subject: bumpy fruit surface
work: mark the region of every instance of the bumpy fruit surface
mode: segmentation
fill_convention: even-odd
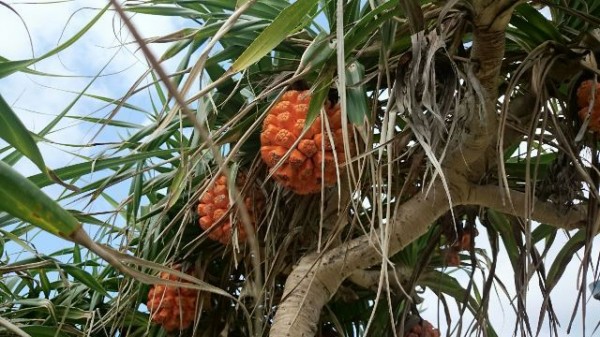
[[[339,105],[331,106],[328,102],[325,107],[329,129],[324,124],[323,131],[321,125],[323,120],[318,116],[294,147],[294,145],[300,137],[305,125],[311,97],[309,91],[299,91],[291,90],[283,94],[281,98],[268,113],[264,121],[261,136],[261,158],[271,169],[281,164],[273,173],[274,179],[283,186],[301,195],[315,193],[321,191],[321,185],[330,186],[336,183],[337,169],[346,161],[343,145],[341,111]],[[289,155],[286,159],[282,160],[289,150]]]
[[[594,80],[586,80],[581,83],[577,91],[577,102],[579,107],[581,108],[589,106],[592,100],[592,92],[594,92],[595,97],[594,98],[594,108],[600,108],[600,83],[596,83],[596,87],[594,91],[593,89],[594,85]]]
[[[464,229],[460,235],[459,238],[460,238],[453,246],[456,250],[461,251],[466,251],[471,249],[472,244],[471,239],[472,241],[472,237],[477,237],[479,233],[478,233],[477,229],[473,227],[473,228]]]
[[[233,224],[236,225],[238,241],[241,243],[245,241],[247,237],[240,215],[236,214],[236,207],[231,208],[233,212],[228,213],[230,205],[229,191],[226,176],[220,175],[216,180],[215,184],[207,190],[201,198],[197,208],[200,226],[203,230],[208,232],[208,237],[225,245],[230,244],[233,232]],[[257,210],[261,208],[262,196],[258,190],[251,189],[244,197],[244,203],[249,215],[252,225],[256,226]],[[237,178],[236,185],[239,192],[243,188],[246,180],[246,176],[240,172]]]
[[[448,249],[442,250],[442,256],[444,257],[444,261],[447,266],[451,266],[455,267],[460,266],[461,260],[459,254],[459,250],[455,247],[451,247]]]
[[[152,321],[163,326],[166,331],[173,331],[186,329],[193,323],[196,311],[196,306],[198,294],[198,290],[162,285],[153,285],[148,294],[147,306],[150,312]],[[160,272],[160,278],[167,280],[178,281],[178,277],[165,272]]]
[[[590,114],[588,127],[590,131],[600,132],[600,83],[596,83],[596,87],[594,91],[594,80],[587,80],[582,82],[577,91],[577,103],[580,109],[578,113],[580,120],[584,121],[588,115],[588,113]],[[592,93],[594,93],[594,104],[590,107],[592,100]]]
[[[431,323],[425,320],[423,320],[420,324],[416,324],[405,336],[406,337],[440,337],[441,335],[439,330],[438,329],[434,329]]]

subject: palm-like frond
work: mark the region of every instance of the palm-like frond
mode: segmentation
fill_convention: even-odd
[[[15,326],[1,323],[0,335],[20,331],[31,335],[160,336],[167,333],[152,323],[145,306],[151,282],[142,275],[155,275],[159,265],[190,267],[201,289],[193,327],[180,333],[191,336],[300,334],[397,336],[414,328],[421,308],[434,305],[422,302],[424,290],[439,298],[447,335],[497,335],[488,307],[496,294],[505,297],[516,317],[515,334],[538,335],[546,319],[553,334],[558,334],[558,319],[552,291],[579,253],[582,273],[577,303],[586,317],[586,283],[598,278],[592,247],[597,234],[598,158],[597,136],[587,130],[590,120],[579,120],[576,93],[580,83],[599,74],[596,62],[599,1],[500,2],[506,12],[480,1],[429,2],[275,1],[128,1],[123,7],[127,15],[173,16],[181,20],[176,31],[138,41],[139,45],[168,44],[165,53],[155,58],[146,53],[151,67],[121,98],[79,93],[112,107],[109,113],[81,116],[64,111],[42,133],[30,135],[21,125],[9,105],[0,101],[1,116],[9,118],[15,134],[0,133],[10,146],[0,150],[5,165],[15,165],[24,154],[42,169],[43,173],[29,177],[31,192],[58,183],[77,186],[58,195],[57,213],[84,203],[83,209],[69,210],[69,216],[84,224],[99,243],[107,244],[130,256],[117,255],[136,277],[131,277],[77,245],[51,255],[39,254],[28,240],[38,224],[35,219],[0,213],[1,242],[16,244],[33,255],[26,258],[6,257],[0,269],[1,316]],[[310,89],[313,96],[306,124],[320,116],[323,101],[341,102],[347,163],[337,168],[337,185],[310,196],[299,196],[278,185],[260,157],[260,131],[265,115],[285,90]],[[232,178],[238,170],[246,173],[249,184],[227,191],[231,197],[257,187],[266,204],[248,244],[221,245],[198,226],[197,204],[222,173]],[[50,143],[46,134],[67,117],[93,126],[97,134],[95,144],[55,144],[94,147],[93,155],[66,166],[47,171],[36,143]],[[27,67],[72,45],[97,19],[93,20],[69,41],[36,60],[0,61],[0,77],[20,71],[32,73]],[[536,281],[544,298],[541,312],[527,312],[527,289]],[[237,202],[240,213],[229,208],[227,216],[250,229],[246,207]],[[499,252],[506,252],[514,277],[498,275]],[[576,229],[551,260],[550,256],[563,229]],[[134,111],[145,117],[145,125],[124,116]],[[92,213],[87,206],[100,203],[109,207]],[[163,70],[165,62],[179,62],[169,74]],[[36,199],[18,201],[19,207],[30,207]]]

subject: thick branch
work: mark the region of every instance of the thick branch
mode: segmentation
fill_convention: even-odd
[[[471,188],[471,192],[466,203],[490,208],[500,212],[540,222],[555,227],[569,230],[583,227],[586,223],[587,217],[587,209],[583,206],[575,206],[571,209],[567,211],[561,210],[557,205],[534,198],[531,203],[532,212],[528,212],[526,205],[527,197],[525,193],[511,190],[508,197],[504,195],[504,190],[495,185],[487,185],[483,186],[475,186]]]
[[[286,281],[284,297],[277,311],[271,331],[270,336],[314,337],[321,309],[338,289],[344,279],[357,270],[366,268],[381,263],[383,255],[390,256],[396,253],[416,239],[427,232],[429,226],[450,208],[448,200],[441,183],[436,183],[428,193],[422,192],[416,195],[397,209],[396,216],[390,223],[391,229],[389,242],[383,241],[384,245],[388,245],[387,254],[382,254],[381,241],[373,234],[364,236],[347,242],[336,248],[320,256],[314,253],[304,257],[294,269]],[[454,202],[461,202],[460,196],[466,193],[457,191],[451,194]]]
[[[351,274],[348,278],[349,281],[359,286],[373,291],[377,291],[382,276],[381,270],[357,270]],[[387,271],[389,280],[390,287],[403,294],[406,290],[402,286],[409,281],[412,275],[412,270],[406,267],[396,266],[394,268]]]
[[[429,226],[450,209],[447,193],[448,191],[455,206],[467,202],[469,194],[468,186],[464,179],[465,175],[472,181],[477,181],[486,171],[488,166],[486,153],[495,146],[498,121],[495,108],[498,95],[499,74],[504,52],[504,32],[517,0],[482,1],[474,0],[474,25],[473,46],[471,58],[477,65],[474,74],[483,92],[483,117],[476,110],[468,117],[463,134],[451,147],[459,151],[451,155],[444,165],[449,191],[444,190],[441,183],[436,182],[428,194],[422,191],[397,209],[394,218],[390,220],[391,231],[389,240],[376,237],[375,232],[350,241],[321,255],[315,253],[305,256],[294,269],[286,281],[283,299],[276,313],[270,335],[274,337],[291,336],[313,337],[316,332],[321,310],[340,286],[343,280],[357,270],[366,268],[384,262],[382,257],[394,255],[410,243],[427,232]]]
[[[486,169],[494,165],[489,160],[489,152],[495,148],[491,146],[497,142],[498,120],[496,110],[496,104],[498,97],[498,86],[500,82],[500,72],[505,51],[505,30],[511,17],[514,7],[521,1],[513,0],[473,0],[473,22],[474,26],[473,37],[473,45],[470,58],[473,63],[472,80],[478,84],[474,86],[482,99],[478,107],[469,111],[466,120],[459,138],[450,141],[456,143],[449,146],[457,152],[450,155],[445,164],[447,168],[461,172],[469,172],[469,179],[477,182]]]

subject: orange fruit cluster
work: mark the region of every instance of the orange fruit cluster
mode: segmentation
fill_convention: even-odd
[[[264,162],[271,168],[278,167],[273,173],[274,179],[282,185],[298,194],[305,195],[321,191],[321,185],[330,186],[335,184],[337,175],[336,169],[346,161],[343,147],[341,110],[339,104],[333,106],[327,102],[325,107],[329,128],[321,127],[322,119],[318,116],[305,133],[301,136],[302,132],[305,127],[311,96],[309,91],[301,91],[291,90],[284,93],[279,101],[268,112],[263,124],[263,130],[261,134],[261,156]],[[283,159],[289,151],[289,155],[284,161]]]
[[[195,316],[198,293],[198,291],[193,289],[183,288],[158,284],[151,287],[148,295],[147,306],[150,312],[152,321],[163,326],[166,331],[182,330],[187,328],[193,323]],[[179,281],[179,277],[165,272],[161,272],[159,277],[166,280]]]
[[[423,320],[420,324],[416,324],[405,336],[406,337],[440,337],[441,335],[440,331],[438,329],[434,329],[431,323],[426,320]]]
[[[471,237],[474,236],[476,237],[478,234],[477,229],[473,228],[471,229],[466,229],[462,232],[460,237],[449,249],[443,250],[446,265],[451,266],[459,266],[461,261],[460,259],[459,252],[469,250],[471,247]]]
[[[197,208],[197,212],[199,216],[199,222],[200,226],[203,230],[208,232],[208,237],[225,245],[230,244],[234,225],[231,220],[238,218],[234,212],[230,218],[228,213],[230,202],[227,180],[227,176],[221,175],[216,179],[215,184],[207,190],[201,198]],[[260,209],[260,202],[261,198],[260,191],[254,189],[244,196],[244,203],[249,215],[253,226],[256,226],[256,214],[255,210]],[[247,239],[247,234],[241,221],[234,222],[237,229],[238,241],[241,243]],[[240,192],[246,181],[246,177],[244,173],[239,173],[237,178],[236,185]]]
[[[588,129],[594,132],[600,132],[600,83],[596,83],[594,88],[594,80],[587,80],[582,82],[577,91],[577,103],[580,109],[578,113],[580,120],[584,121],[588,115],[588,111],[590,111],[590,115]],[[592,101],[592,93],[594,93],[593,106],[590,107]]]

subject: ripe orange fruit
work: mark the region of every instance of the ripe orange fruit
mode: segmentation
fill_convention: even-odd
[[[600,108],[600,83],[596,83],[595,91],[593,90],[594,84],[594,80],[586,80],[581,83],[577,91],[577,101],[579,108],[587,107],[591,104],[592,96],[592,91],[594,91],[594,109]]]
[[[462,251],[466,250],[470,250],[469,249],[471,245],[471,234],[472,233],[464,231],[461,236],[460,241],[458,244],[458,249]]]
[[[197,210],[200,226],[203,230],[208,232],[208,237],[225,245],[230,244],[234,226],[237,230],[238,240],[241,244],[248,237],[243,224],[241,221],[235,221],[238,217],[235,206],[229,214],[230,204],[229,191],[227,179],[224,175],[220,175],[216,180],[214,185],[207,189],[203,196],[200,198]],[[244,203],[249,215],[253,226],[256,226],[257,216],[257,211],[262,207],[262,196],[258,189],[251,188],[244,197]],[[238,191],[241,191],[246,181],[246,176],[242,173],[238,173],[236,184]]]
[[[444,261],[447,266],[451,266],[456,267],[460,265],[461,261],[459,254],[459,250],[455,247],[451,247],[448,249],[443,249],[441,252],[442,256],[444,257]]]
[[[325,107],[330,133],[327,127],[321,127],[322,121],[320,116],[313,122],[301,139],[297,142],[305,126],[311,96],[309,91],[302,91],[290,90],[283,94],[281,98],[268,112],[263,124],[263,130],[261,134],[261,157],[268,167],[273,168],[282,163],[273,173],[274,179],[283,186],[301,195],[315,193],[321,191],[321,185],[330,186],[335,184],[337,175],[336,169],[346,161],[343,147],[341,111],[339,105],[332,106],[327,102]],[[284,160],[282,160],[289,151],[289,156]]]
[[[588,125],[588,129],[594,132],[600,132],[600,107],[593,109],[589,112],[590,114]],[[589,107],[585,107],[581,109],[580,109],[578,113],[579,117],[582,122],[586,119],[587,115],[588,115]]]
[[[578,112],[578,116],[582,122],[586,119],[589,112],[589,120],[588,129],[594,132],[600,132],[600,83],[596,83],[594,91],[594,80],[587,80],[581,83],[577,91],[577,103],[580,109]],[[594,93],[594,104],[590,107],[593,91]]]
[[[198,295],[198,291],[193,289],[183,288],[158,284],[151,287],[148,295],[147,306],[150,312],[152,321],[163,326],[166,331],[182,330],[188,328],[193,322],[196,315],[196,307]],[[160,272],[160,278],[167,280],[178,281],[180,277],[164,272]]]
[[[471,243],[472,237],[477,237],[479,233],[475,227],[471,227],[473,228],[465,228],[462,233],[461,233],[459,242],[455,243],[455,248],[456,246],[457,250],[462,251],[469,250],[471,247]]]
[[[426,320],[424,320],[419,324],[417,324],[411,328],[411,330],[404,336],[409,337],[440,337],[441,335],[440,331],[438,329],[434,329],[431,323]]]

